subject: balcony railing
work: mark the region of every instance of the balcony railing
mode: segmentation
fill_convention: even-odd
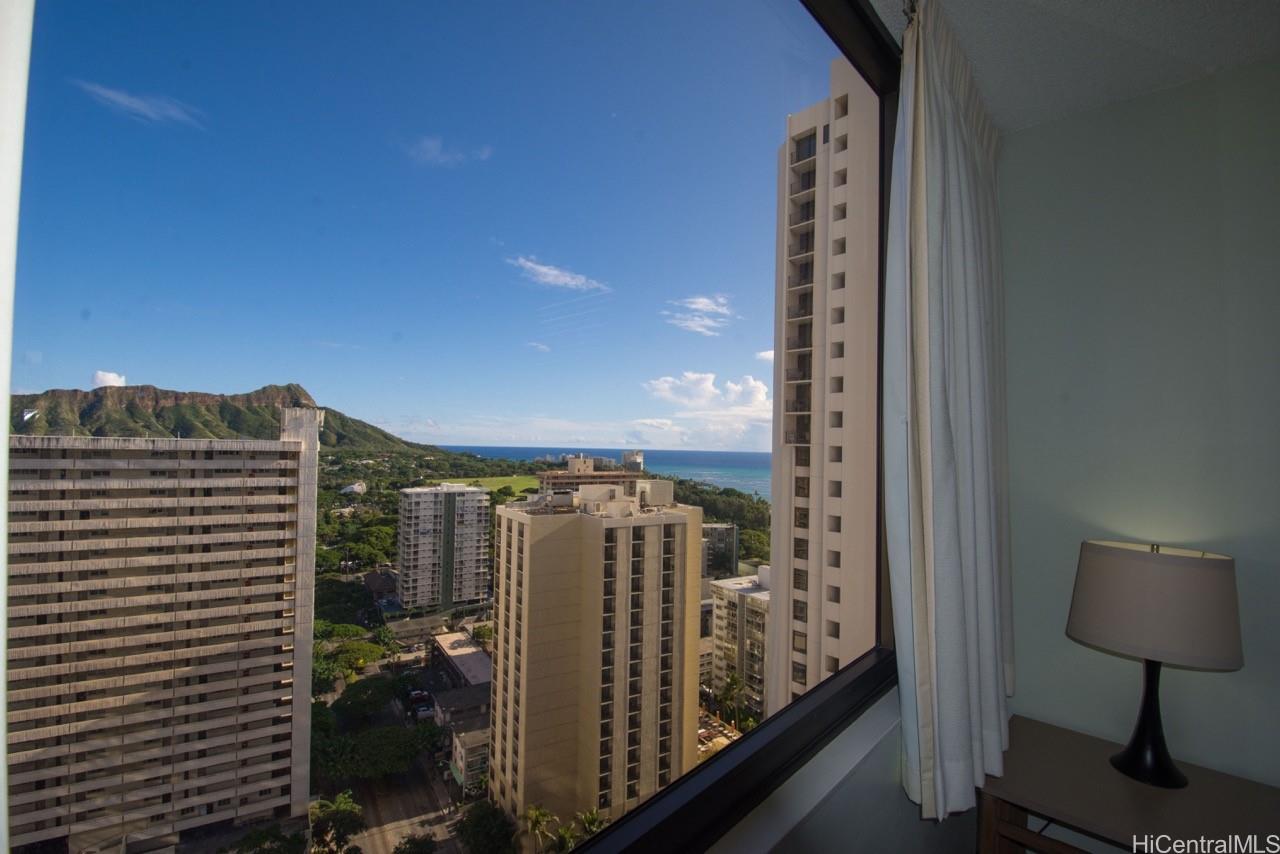
[[[794,163],[802,162],[815,156],[817,148],[817,137],[816,132],[811,132],[800,138],[795,141],[792,150],[791,162]]]
[[[788,400],[785,404],[785,411],[791,413],[807,413],[811,411],[811,400],[799,399],[797,400]]]
[[[798,181],[792,182],[790,186],[790,194],[795,195],[815,188],[816,184],[816,171],[811,171],[803,174]]]
[[[788,250],[788,257],[793,258],[802,255],[814,252],[814,242],[812,238],[812,234],[809,234],[807,240],[798,241],[789,245]]]
[[[786,369],[785,374],[785,379],[789,381],[809,381],[811,378],[811,370],[807,368],[795,368],[793,369]]]
[[[795,288],[813,285],[813,276],[811,273],[807,275],[797,275],[788,277],[787,282],[788,288]]]
[[[811,349],[813,345],[811,339],[807,337],[788,337],[786,340],[786,346],[788,350],[794,350]]]
[[[788,219],[789,225],[793,226],[813,221],[816,213],[812,207],[807,207],[790,214]]]
[[[792,320],[812,317],[813,313],[813,306],[805,303],[800,305],[787,308],[787,319]]]
[[[787,444],[810,444],[810,433],[806,431],[789,431],[785,433],[785,439]]]

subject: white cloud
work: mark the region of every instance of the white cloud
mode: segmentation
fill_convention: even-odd
[[[738,381],[727,380],[721,384],[714,373],[686,371],[679,378],[666,376],[645,382],[643,386],[655,399],[674,404],[680,408],[669,418],[639,420],[636,424],[676,435],[682,445],[698,448],[768,446],[772,421],[772,405],[767,384],[747,374]]]
[[[728,323],[725,319],[706,315],[698,314],[675,313],[664,311],[660,313],[667,318],[666,322],[679,328],[713,338],[721,333],[717,330],[724,328]]]
[[[696,296],[674,301],[671,304],[683,307],[698,313],[732,316],[732,311],[727,297],[720,294],[710,296]]]
[[[551,348],[547,345],[541,342],[533,341],[528,342],[528,346],[540,352],[549,352]]]
[[[519,257],[506,259],[508,263],[521,269],[525,276],[535,282],[548,286],[581,291],[595,290],[608,291],[607,285],[584,275],[551,265],[539,263],[533,256],[517,256]]]
[[[716,374],[712,373],[704,373],[685,371],[680,378],[666,376],[644,382],[643,386],[654,398],[687,406],[698,406],[707,405],[721,396],[721,392],[715,385]]]
[[[490,159],[494,152],[492,145],[484,145],[470,152],[447,148],[441,136],[422,136],[407,147],[408,154],[416,162],[426,165],[453,167],[472,160],[483,161]]]
[[[590,420],[567,413],[537,412],[492,414],[457,412],[446,420],[437,421],[420,414],[373,422],[407,439],[447,445],[497,445],[602,448],[633,447],[744,450],[767,450],[771,447],[772,402],[767,384],[751,375],[724,381],[711,372],[685,371],[676,376],[662,376],[641,384],[650,397],[637,417],[631,416]]]
[[[634,422],[637,426],[648,427],[654,429],[667,431],[676,429],[675,422],[670,419],[662,418],[641,418]]]
[[[151,123],[179,123],[203,129],[201,119],[204,115],[200,110],[168,96],[154,95],[137,95],[85,81],[71,80],[73,84],[81,89],[100,104],[136,120]]]
[[[718,336],[734,316],[728,297],[721,294],[709,296],[694,296],[669,302],[671,304],[687,311],[674,311],[664,310],[659,313],[666,318],[667,323],[697,334],[711,337]]]
[[[760,351],[756,353],[756,359],[772,363],[774,360],[774,351],[772,349],[768,350]]]
[[[107,386],[124,386],[127,384],[125,375],[115,372],[98,370],[94,372],[92,380],[92,388],[97,388]]]

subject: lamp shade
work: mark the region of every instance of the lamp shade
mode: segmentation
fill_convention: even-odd
[[[1119,654],[1186,667],[1211,670],[1236,670],[1243,665],[1234,561],[1231,557],[1198,551],[1130,543],[1091,540],[1082,542],[1066,634],[1075,641]]]

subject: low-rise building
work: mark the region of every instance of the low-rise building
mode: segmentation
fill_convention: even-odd
[[[435,722],[442,727],[452,727],[463,721],[482,717],[487,722],[490,710],[491,694],[491,686],[488,682],[434,693],[434,705]]]
[[[574,490],[587,485],[618,485],[623,487],[625,496],[635,496],[635,483],[644,477],[641,471],[616,469],[605,471],[597,470],[593,458],[570,457],[566,461],[566,468],[562,470],[554,470],[541,472],[537,475],[542,492]]]
[[[465,795],[472,795],[482,792],[487,784],[489,768],[489,744],[490,730],[486,721],[473,718],[466,727],[458,726],[451,731],[449,767],[452,776]]]
[[[468,635],[462,632],[448,632],[432,636],[433,649],[432,660],[440,663],[450,682],[455,687],[475,686],[488,684],[492,678],[492,665],[490,657],[479,644]]]

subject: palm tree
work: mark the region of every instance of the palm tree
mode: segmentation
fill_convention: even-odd
[[[584,836],[589,836],[603,829],[609,822],[600,812],[598,808],[591,808],[589,811],[577,813],[576,819],[583,832]]]
[[[732,708],[733,712],[733,725],[737,729],[740,713],[741,698],[746,688],[737,673],[731,672],[727,677],[718,699],[721,704]]]
[[[582,835],[578,828],[572,824],[562,825],[557,828],[555,836],[556,840],[556,852],[568,852],[573,850],[581,839]]]
[[[525,833],[532,838],[536,852],[543,851],[543,841],[550,841],[554,836],[551,830],[551,823],[558,823],[558,818],[548,810],[538,805],[530,805],[526,810],[522,818],[525,826]]]

